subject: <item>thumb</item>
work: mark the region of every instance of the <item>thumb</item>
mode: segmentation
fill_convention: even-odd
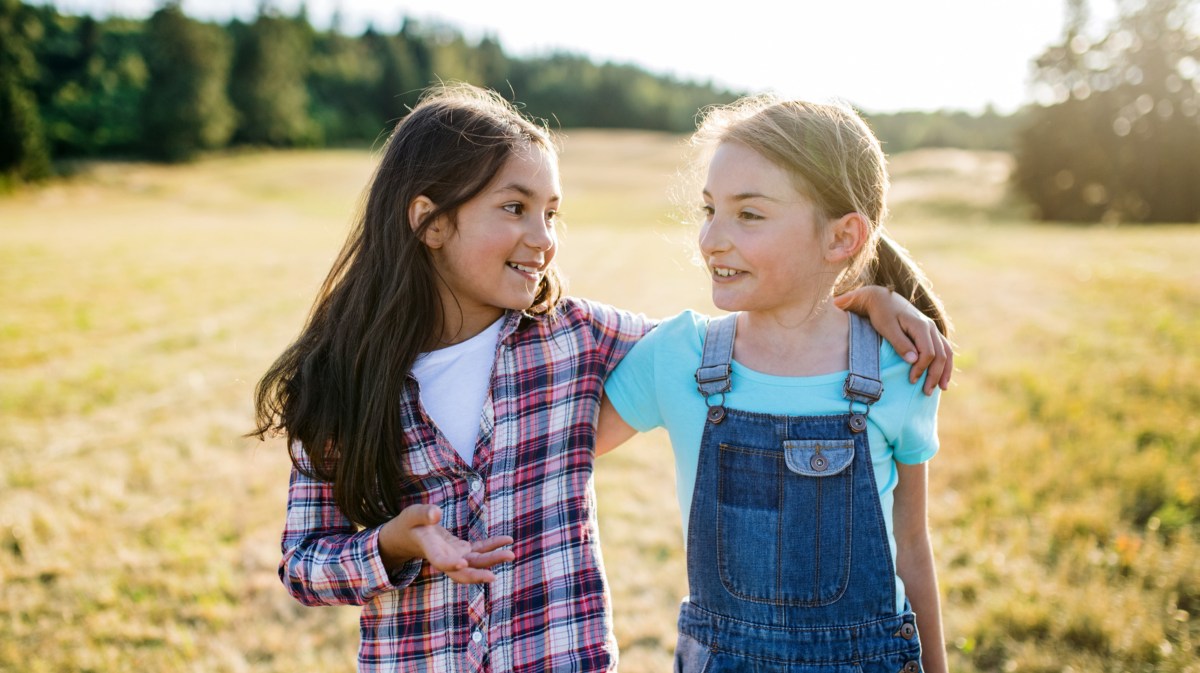
[[[442,518],[442,512],[440,508],[434,505],[424,504],[410,506],[404,509],[402,514],[408,527],[413,527],[438,524]]]
[[[442,519],[442,511],[439,506],[431,505],[422,505],[423,510],[422,515],[422,523],[429,525],[439,524]]]
[[[858,313],[865,312],[867,307],[866,300],[866,288],[858,288],[836,296],[833,299],[835,305],[840,309],[847,311]]]

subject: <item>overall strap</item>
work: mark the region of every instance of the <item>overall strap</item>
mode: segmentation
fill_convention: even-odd
[[[706,398],[706,404],[712,395],[722,395],[717,405],[709,404],[708,419],[718,424],[724,417],[724,394],[731,390],[731,367],[736,328],[737,313],[732,313],[721,317],[709,320],[704,343],[701,363],[695,374],[698,390]]]
[[[879,400],[883,392],[883,387],[880,374],[879,352],[881,344],[880,337],[868,320],[854,313],[850,313],[849,360],[849,371],[843,387],[844,395],[850,402],[851,415],[850,428],[856,432],[860,432],[866,428],[866,417],[871,404]],[[855,411],[855,402],[866,405],[866,409]]]

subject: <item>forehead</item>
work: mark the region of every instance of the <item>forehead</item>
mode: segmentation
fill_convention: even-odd
[[[715,196],[727,196],[751,194],[760,194],[781,200],[793,201],[802,196],[796,190],[788,172],[758,152],[739,142],[727,141],[717,146],[709,162],[705,191]]]
[[[532,190],[549,192],[552,197],[561,191],[559,176],[557,155],[553,150],[532,144],[527,144],[515,150],[506,160],[493,181],[496,186],[502,188],[511,184],[516,184]]]

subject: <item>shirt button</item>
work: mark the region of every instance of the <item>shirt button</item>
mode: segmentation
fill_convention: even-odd
[[[479,630],[475,630],[472,635],[472,640],[477,643],[481,642],[483,638],[483,634]]]
[[[477,479],[471,479],[469,482],[469,487],[471,492],[475,492],[479,491],[482,485],[481,480]]]

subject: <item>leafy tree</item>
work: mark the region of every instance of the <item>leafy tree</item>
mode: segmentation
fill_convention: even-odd
[[[48,176],[51,171],[51,162],[36,98],[29,84],[36,79],[37,70],[30,44],[41,30],[39,18],[16,0],[0,0],[0,185],[13,181],[35,180]]]
[[[233,30],[237,44],[230,88],[231,97],[237,112],[236,141],[252,145],[291,146],[315,144],[318,140],[318,128],[309,116],[309,96],[306,83],[311,46],[311,37],[307,21],[302,15],[296,19],[280,16],[264,5],[253,23],[247,26],[235,24]]]
[[[57,157],[110,155],[116,153],[127,153],[137,148],[142,136],[139,114],[149,75],[143,57],[143,22],[120,19],[97,20],[90,17],[76,17],[53,14],[44,21],[44,38],[39,44],[36,56],[42,70],[38,83],[39,98],[52,152]]]
[[[383,35],[369,28],[362,38],[365,48],[379,62],[380,74],[374,84],[370,98],[373,108],[387,127],[405,115],[410,106],[414,105],[420,92],[427,84],[431,76],[426,68],[430,67],[431,58],[422,39],[412,31],[411,24],[406,22],[399,34],[394,36]]]
[[[311,99],[312,118],[320,129],[326,143],[344,143],[373,139],[383,127],[384,116],[374,103],[376,89],[383,74],[383,59],[372,52],[366,39],[354,39],[343,34],[335,28],[315,35],[307,86]]]
[[[178,2],[170,2],[157,11],[148,21],[145,54],[149,77],[142,114],[144,126],[143,147],[149,156],[172,161],[188,160],[203,150],[223,147],[233,131],[233,112],[226,91],[231,51],[228,39],[218,26],[197,22],[184,15]]]
[[[1067,24],[1063,41],[1047,50],[1035,61],[1039,95],[1045,105],[1031,110],[1015,141],[1015,185],[1033,201],[1043,219],[1079,221],[1200,221],[1200,69],[1200,40],[1193,29],[1194,0],[1118,0],[1119,17],[1107,34],[1095,39],[1087,35],[1087,0],[1069,0]]]

